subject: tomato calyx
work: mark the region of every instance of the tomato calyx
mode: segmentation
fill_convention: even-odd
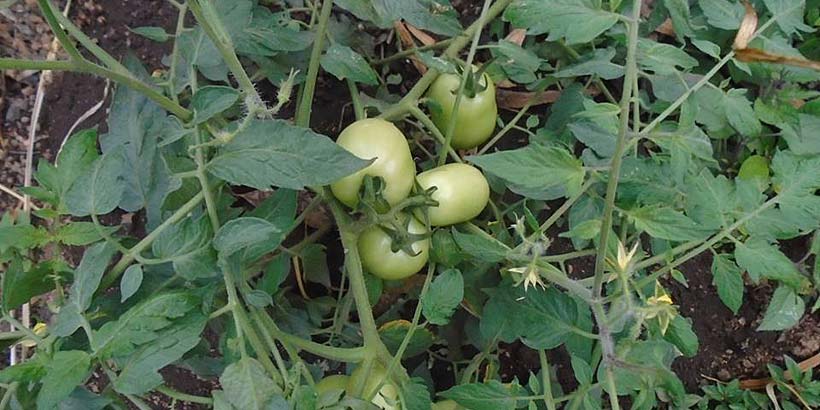
[[[479,94],[485,91],[489,86],[486,80],[481,82],[487,69],[495,59],[497,57],[493,57],[482,65],[478,70],[467,70],[467,76],[463,95],[469,98],[474,98]],[[459,64],[456,68],[458,75],[464,75],[465,67]],[[458,90],[450,91],[455,95]]]
[[[378,176],[366,175],[363,180],[359,193],[359,201],[357,207],[357,211],[367,214],[371,213],[378,214],[387,213],[390,209],[390,205],[384,196],[385,184],[383,178]]]

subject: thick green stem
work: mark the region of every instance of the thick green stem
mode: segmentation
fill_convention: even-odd
[[[542,371],[542,388],[544,392],[544,401],[548,410],[556,410],[556,405],[552,394],[551,375],[551,369],[548,362],[546,352],[545,350],[538,350],[539,358]]]
[[[295,116],[295,122],[297,126],[308,127],[310,123],[313,99],[320,63],[321,56],[324,46],[325,34],[332,9],[333,0],[324,0],[316,32],[314,38],[314,42],[308,69],[307,76],[299,101],[299,106]]]
[[[373,65],[380,65],[394,61],[402,58],[411,56],[421,52],[442,48],[447,47],[453,40],[452,38],[439,41],[432,44],[412,48],[401,51],[379,60],[372,62]]]
[[[639,21],[640,17],[641,0],[633,0],[632,22],[628,24],[628,40],[623,93],[621,97],[619,118],[620,123],[616,145],[611,164],[605,200],[605,205],[603,213],[598,253],[596,257],[593,292],[596,298],[601,295],[604,277],[605,261],[612,224],[612,219],[622,161],[627,141],[629,126],[630,103],[636,90],[633,89],[638,71],[637,66],[637,50]]]
[[[73,61],[59,60],[30,60],[10,58],[0,58],[0,69],[5,70],[35,70],[48,71],[46,70],[63,71],[78,70],[78,66]]]
[[[273,337],[291,345],[296,348],[325,358],[330,360],[353,363],[359,362],[365,358],[366,351],[363,347],[343,348],[324,345],[289,334],[279,329],[271,318],[266,315],[259,315],[256,317],[261,319],[265,326],[270,332]]]
[[[359,96],[358,90],[354,81],[348,78],[346,81],[350,93],[355,115],[356,120],[361,120],[366,118],[365,112]]]

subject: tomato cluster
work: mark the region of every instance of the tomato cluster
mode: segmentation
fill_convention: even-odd
[[[398,280],[406,278],[420,271],[428,262],[430,243],[430,232],[423,220],[429,220],[430,227],[441,227],[469,221],[479,215],[487,205],[489,198],[489,185],[481,171],[470,165],[459,163],[451,163],[425,171],[416,176],[415,164],[406,139],[402,132],[390,122],[376,118],[359,120],[350,125],[340,134],[337,143],[360,158],[372,160],[370,165],[354,174],[341,179],[331,185],[332,192],[340,202],[352,208],[359,206],[362,187],[367,176],[382,179],[381,196],[392,207],[409,197],[415,184],[419,187],[417,195],[428,195],[437,205],[414,209],[410,212],[399,211],[395,216],[396,223],[391,226],[374,224],[363,231],[359,237],[358,247],[363,268],[370,273],[385,280]],[[402,234],[406,237],[404,243],[397,243],[396,238]]]

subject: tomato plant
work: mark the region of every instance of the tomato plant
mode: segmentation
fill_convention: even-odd
[[[5,91],[25,90],[38,70],[80,72],[116,83],[104,125],[74,132],[52,157],[28,168],[32,183],[2,189],[24,204],[0,217],[0,345],[10,353],[9,365],[0,369],[0,409],[75,409],[174,408],[180,402],[224,410],[380,408],[386,410],[622,409],[792,408],[820,407],[813,339],[820,283],[820,148],[816,136],[820,121],[817,0],[689,1],[482,0],[322,1],[186,0],[163,2],[178,20],[171,31],[164,20],[129,32],[160,44],[136,55],[168,54],[150,61],[110,53],[47,0],[1,7],[37,7],[63,51],[46,60],[0,57],[5,79],[25,78]],[[192,374],[209,388],[188,391],[168,375]],[[703,376],[734,381],[704,387]],[[93,33],[112,33],[122,27],[104,26]],[[131,21],[118,15],[98,24]],[[770,377],[749,380],[766,367]]]

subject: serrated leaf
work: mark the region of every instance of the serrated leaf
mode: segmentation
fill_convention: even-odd
[[[166,42],[171,36],[166,32],[164,28],[155,26],[141,26],[143,27],[127,28],[132,32],[141,36],[157,42]]]
[[[86,377],[90,367],[91,358],[86,352],[73,350],[75,351],[60,351],[55,353],[51,360],[46,366],[46,370],[45,375],[42,380],[42,387],[37,397],[37,410],[50,410],[56,408],[61,401],[69,396],[76,386],[82,384]]]
[[[376,73],[362,56],[349,47],[337,43],[330,46],[321,57],[321,65],[324,70],[332,74],[340,80],[349,79],[358,83],[370,85],[379,85],[378,77]]]
[[[517,392],[516,385],[508,387],[495,380],[491,380],[486,383],[473,383],[457,385],[444,392],[440,393],[441,396],[455,401],[460,405],[473,410],[515,410],[517,402],[515,398]]]
[[[606,80],[610,80],[622,77],[624,74],[624,67],[610,61],[615,57],[616,51],[614,48],[594,50],[588,54],[581,56],[579,60],[553,74],[555,77],[562,78],[590,75],[596,75],[601,78]]]
[[[356,157],[327,138],[308,129],[294,126],[282,120],[254,120],[229,143],[225,145],[221,151],[208,165],[208,170],[217,177],[238,185],[245,185],[264,190],[276,186],[293,189],[301,189],[306,186],[317,186],[326,185],[365,167],[370,163]]]
[[[730,226],[734,221],[735,204],[736,198],[732,182],[723,175],[715,176],[708,170],[704,169],[699,174],[688,179],[686,186],[686,213],[696,222],[703,227],[713,229]]]
[[[116,226],[97,226],[93,222],[73,221],[59,227],[55,234],[55,239],[63,244],[75,246],[81,246],[93,243],[103,239],[100,231],[107,234],[111,234],[120,228]]]
[[[685,71],[698,66],[698,61],[689,55],[683,50],[668,44],[660,43],[647,39],[640,38],[638,44],[638,61],[641,67],[654,73],[660,75],[666,75],[673,74],[677,71]]]
[[[669,326],[664,334],[664,339],[675,345],[685,357],[693,357],[698,353],[699,345],[698,335],[693,331],[691,322],[682,316],[676,315],[673,320],[669,323]]]
[[[225,368],[219,380],[228,399],[237,409],[258,410],[264,410],[266,403],[280,390],[266,373],[263,366],[255,359],[249,357],[245,357]]]
[[[786,124],[782,126],[782,137],[786,140],[791,151],[798,155],[815,155],[820,154],[820,138],[817,138],[816,130],[820,129],[820,116],[803,114],[798,114],[798,120],[796,124]]]
[[[198,89],[191,99],[191,108],[194,114],[193,124],[201,124],[233,106],[239,100],[239,92],[234,88],[223,86],[205,86]]]
[[[804,12],[806,0],[764,0],[763,2],[776,19],[776,23],[788,37],[801,32],[812,32],[816,30],[804,23]]]
[[[643,231],[656,238],[664,239],[679,242],[704,239],[711,232],[705,229],[684,214],[669,207],[656,205],[644,207],[628,211],[627,214],[634,223],[637,229]]]
[[[692,26],[690,8],[688,0],[664,0],[663,3],[665,7],[668,11],[673,25],[675,34],[677,37],[678,41],[683,42],[685,37],[690,37],[694,35],[694,30]]]
[[[10,248],[24,250],[42,246],[49,242],[49,234],[45,229],[28,224],[19,224],[21,225],[0,226],[0,252],[4,252]]]
[[[706,54],[716,59],[720,59],[720,55],[721,51],[718,45],[706,40],[694,39],[691,41],[693,45]]]
[[[121,298],[121,302],[124,302],[138,291],[143,281],[143,271],[141,265],[136,264],[128,267],[125,271],[121,279],[120,286]]]
[[[555,41],[565,37],[567,44],[573,44],[590,42],[615,24],[620,19],[617,14],[603,10],[600,3],[593,0],[516,0],[505,9],[504,18],[512,23],[514,27],[527,29],[528,34],[537,35],[549,32],[548,41]]]
[[[450,36],[454,36],[462,31],[458,16],[448,0],[405,0],[401,1],[387,0],[373,0],[372,4],[375,11],[382,23],[391,27],[393,22],[400,20],[406,21],[416,27],[438,34]]]
[[[765,312],[764,317],[757,329],[759,331],[775,331],[784,330],[792,327],[798,323],[805,311],[805,301],[789,287],[785,286],[780,286],[775,291]]]
[[[159,370],[180,359],[186,353],[199,344],[201,340],[201,334],[207,322],[207,316],[196,313],[174,322],[167,330],[162,331],[156,339],[140,346],[125,360],[120,362],[121,371],[113,384],[115,390],[123,394],[142,394],[155,388],[164,382]]]
[[[152,252],[156,258],[171,261],[175,271],[183,278],[190,280],[215,276],[219,274],[219,270],[216,264],[217,260],[216,252],[211,245],[211,226],[206,215],[202,215],[198,218],[186,218],[165,229],[152,244]]]
[[[114,210],[119,204],[123,195],[125,188],[121,180],[122,165],[123,159],[121,152],[113,151],[98,158],[86,172],[79,176],[77,180],[66,193],[65,201],[68,212],[75,216],[104,215]]]
[[[735,257],[738,265],[748,272],[753,281],[758,282],[761,278],[765,278],[778,281],[795,289],[800,290],[807,284],[807,280],[798,270],[792,261],[777,248],[766,241],[758,238],[750,238],[744,243],[736,243],[735,248]]]
[[[91,304],[92,297],[99,287],[102,277],[112,257],[116,251],[114,247],[107,242],[96,244],[86,249],[83,255],[81,262],[75,270],[74,277],[74,281],[70,289],[69,303],[76,305],[80,312],[84,312]]]
[[[401,344],[408,333],[412,323],[406,320],[399,319],[388,322],[380,326],[378,330],[379,334],[385,345],[392,354],[396,354]],[[435,337],[431,331],[424,327],[416,327],[403,354],[403,358],[408,358],[416,356],[427,351],[434,343]]]
[[[501,261],[505,259],[509,250],[504,244],[490,238],[479,235],[468,234],[459,232],[453,228],[452,231],[453,237],[458,247],[471,256],[483,261],[492,263]]]
[[[242,249],[250,246],[276,237],[281,236],[281,230],[270,222],[264,219],[252,217],[241,217],[230,221],[221,227],[214,237],[213,244],[214,248],[219,252],[221,257],[226,257]]]
[[[571,365],[573,372],[573,374],[578,383],[583,386],[592,383],[593,379],[593,372],[589,364],[583,359],[575,355],[571,355]]]
[[[29,301],[33,297],[54,289],[55,284],[53,280],[49,275],[55,274],[52,263],[46,262],[27,268],[24,266],[22,258],[15,257],[8,264],[5,271],[2,276],[2,293],[0,293],[3,311],[9,311],[18,307]]]
[[[711,267],[713,278],[712,283],[716,286],[719,297],[724,304],[736,315],[742,303],[744,291],[744,284],[741,270],[729,256],[725,254],[715,254]]]
[[[427,293],[421,298],[422,308],[422,312],[429,322],[436,325],[446,325],[452,315],[463,299],[464,289],[464,282],[461,273],[456,269],[449,269],[438,275],[431,283]]]
[[[401,387],[403,404],[401,408],[407,410],[428,410],[431,408],[432,404],[427,386],[425,384],[423,379],[419,378],[413,378],[409,381],[404,383]]]
[[[87,173],[91,166],[100,155],[97,146],[97,131],[94,129],[86,129],[78,132],[69,137],[56,159],[55,164],[52,168],[54,171],[54,180],[52,184],[47,183],[35,175],[40,183],[56,193],[64,204],[65,196],[72,184],[79,180],[80,176]],[[37,169],[39,175],[41,169]],[[41,163],[41,167],[46,164]]]
[[[533,190],[545,190],[549,188],[563,188],[570,195],[580,190],[585,175],[585,171],[581,161],[564,149],[556,147],[545,147],[534,143],[523,148],[470,157],[467,159],[481,168],[486,172],[494,175],[517,187]]]
[[[750,101],[746,99],[746,90],[742,89],[732,89],[726,93],[723,104],[725,108],[726,116],[730,124],[741,134],[745,136],[754,136],[759,135],[762,131],[762,126],[755,114]]]
[[[707,22],[714,27],[726,30],[737,30],[739,27],[745,13],[744,7],[741,3],[728,0],[698,0],[700,7],[707,19]]]

